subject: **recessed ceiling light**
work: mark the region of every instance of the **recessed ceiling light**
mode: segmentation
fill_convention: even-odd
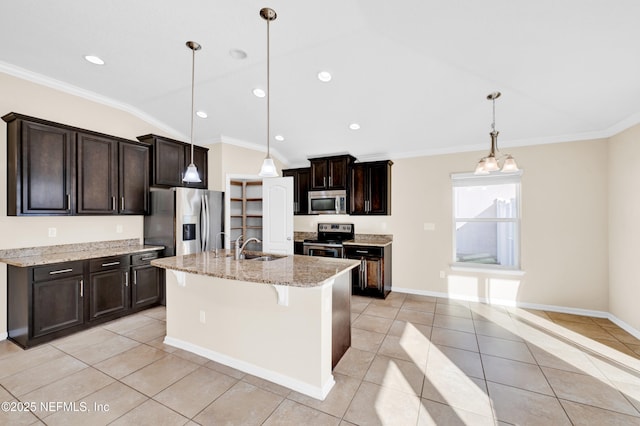
[[[348,125],[351,130],[358,130],[360,129],[360,125],[357,123],[352,123]]]
[[[266,96],[266,94],[264,90],[259,88],[255,88],[254,90],[253,88],[253,94],[257,97],[262,98]]]
[[[285,140],[284,136],[283,136],[279,134],[274,136],[274,139],[281,142]]]
[[[208,117],[208,115],[205,111],[199,110],[197,112],[196,110],[196,115],[199,117],[204,119]]]
[[[104,65],[105,62],[99,57],[98,56],[90,55],[85,55],[84,58],[89,62],[98,65]]]
[[[247,57],[247,53],[244,51],[240,49],[233,49],[229,50],[229,55],[233,58],[239,60],[245,59]]]
[[[327,82],[331,81],[332,77],[332,75],[327,71],[322,71],[317,74],[318,79],[323,82]]]

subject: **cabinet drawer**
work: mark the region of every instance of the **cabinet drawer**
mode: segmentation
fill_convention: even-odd
[[[160,256],[158,251],[153,251],[155,252],[148,252],[131,255],[131,265],[134,266],[148,264],[151,260],[156,259]]]
[[[353,257],[358,258],[362,256],[373,257],[383,257],[384,253],[384,248],[376,246],[357,246],[345,245],[345,251],[346,257]]]
[[[45,281],[68,277],[76,275],[82,275],[84,272],[84,261],[75,261],[73,262],[68,262],[48,265],[34,268],[33,271],[33,281]]]
[[[108,257],[96,259],[90,261],[90,272],[95,272],[114,269],[120,269],[129,267],[129,256],[116,256],[112,257]]]

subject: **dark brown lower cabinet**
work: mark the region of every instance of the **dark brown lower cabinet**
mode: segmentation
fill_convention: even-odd
[[[130,303],[129,274],[129,256],[105,258],[90,261],[89,316],[89,321],[94,321],[98,319],[121,316],[129,307]]]
[[[84,261],[77,261],[34,267],[22,268],[9,265],[7,269],[7,305],[8,309],[7,322],[9,338],[21,346],[26,348],[81,329],[85,322],[84,311],[84,301],[86,269]]]
[[[81,275],[33,283],[32,292],[33,304],[33,337],[38,337],[83,324],[83,279]]]
[[[150,265],[150,261],[158,257],[158,252],[133,255],[131,261],[132,299],[132,309],[138,310],[158,303],[162,300],[164,277],[164,270]]]
[[[352,293],[365,296],[384,298],[391,292],[391,244],[384,246],[365,246],[345,245],[345,257],[351,259],[360,260],[360,267],[352,270]]]
[[[17,267],[10,264],[7,269],[7,312],[8,338],[24,348],[28,348],[91,327],[96,324],[111,320],[160,303],[164,281],[164,276],[161,270],[148,264],[150,259],[158,256],[158,252],[146,252],[147,260],[131,269],[130,265],[145,255],[137,254],[68,262],[32,267]],[[132,285],[132,273],[136,276],[139,287]]]

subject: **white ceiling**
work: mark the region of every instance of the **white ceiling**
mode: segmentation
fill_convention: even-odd
[[[496,103],[496,126],[500,133],[501,147],[605,137],[640,122],[640,3],[636,0],[541,0],[530,2],[507,0],[326,0],[322,1],[274,0],[267,3],[254,0],[23,0],[2,2],[0,18],[0,71],[40,81],[113,104],[146,118],[178,138],[188,141],[190,108],[191,52],[184,43],[194,39],[204,47],[196,55],[196,108],[207,111],[209,119],[196,119],[195,143],[206,144],[222,140],[266,146],[266,98],[255,98],[251,89],[266,86],[266,22],[257,14],[262,7],[273,7],[279,16],[271,25],[271,133],[285,135],[285,142],[270,142],[275,154],[291,166],[305,166],[307,157],[348,152],[362,160],[387,157],[392,158],[472,150],[488,150],[492,107],[485,95],[497,90],[503,93]],[[102,67],[89,64],[82,56],[95,53],[107,62]],[[322,69],[334,74],[331,83],[321,83],[315,76]],[[245,60],[233,59],[228,52],[235,47],[248,52]],[[359,122],[361,130],[348,130],[350,122]]]

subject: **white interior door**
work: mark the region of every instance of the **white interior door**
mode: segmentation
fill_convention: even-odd
[[[262,192],[263,198],[263,251],[276,254],[294,254],[293,229],[293,177],[284,177],[282,178],[267,178],[263,180]]]

